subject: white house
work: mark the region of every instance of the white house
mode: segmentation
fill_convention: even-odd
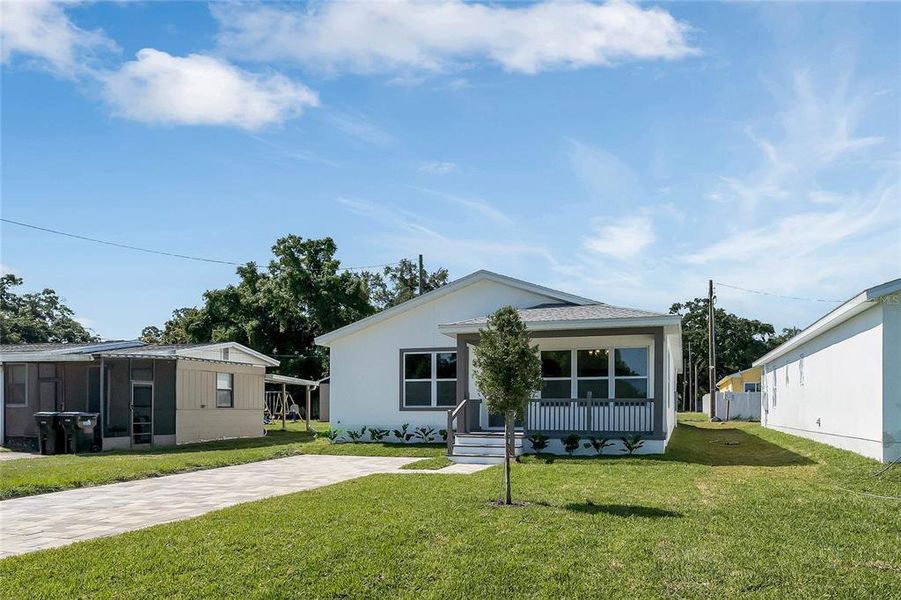
[[[759,359],[753,365],[762,367],[762,422],[765,426],[822,442],[886,462],[898,459],[901,454],[901,278],[863,291],[814,323],[796,336]]]
[[[501,418],[488,414],[473,380],[472,351],[489,314],[506,305],[518,309],[541,353],[545,383],[541,396],[531,401],[521,427],[525,435],[538,431],[552,438],[547,451],[562,451],[561,438],[571,434],[612,438],[639,435],[644,439],[643,452],[663,452],[675,423],[675,377],[681,370],[681,328],[679,316],[618,307],[486,271],[479,271],[419,297],[317,338],[315,343],[330,348],[330,418],[333,427],[348,430],[370,427],[392,429],[409,422],[411,431],[418,427],[449,431],[451,454],[458,460],[499,452],[496,430],[502,428]]]

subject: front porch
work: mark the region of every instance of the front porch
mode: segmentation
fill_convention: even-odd
[[[527,401],[524,413],[517,416],[517,453],[533,451],[528,437],[539,434],[549,439],[544,452],[566,454],[562,440],[573,435],[581,439],[575,454],[595,454],[595,450],[582,447],[591,438],[604,438],[614,443],[604,453],[619,454],[622,449],[621,439],[639,436],[643,443],[640,453],[663,453],[675,420],[674,407],[676,354],[680,349],[677,323],[624,327],[618,318],[617,328],[583,321],[579,323],[546,321],[528,325],[531,337],[541,354],[544,385],[538,396]],[[473,352],[479,341],[478,327],[485,325],[474,321],[463,324],[442,325],[439,329],[456,340],[457,397],[455,406],[447,412],[448,456],[462,463],[478,447],[487,458],[495,455],[496,437],[503,428],[502,417],[489,414],[474,381]]]

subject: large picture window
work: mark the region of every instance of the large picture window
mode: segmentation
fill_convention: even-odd
[[[541,394],[542,398],[563,399],[571,398],[572,364],[572,354],[570,350],[541,351],[543,385]]]
[[[233,382],[234,375],[230,373],[216,373],[216,408],[233,408],[234,405]]]
[[[648,350],[645,346],[638,348],[617,348],[614,352],[614,372],[615,378],[614,397],[619,399],[648,398]]]
[[[457,356],[455,351],[422,351],[412,350],[402,353],[402,372],[403,376],[402,405],[408,408],[452,407],[456,405],[456,362]]]
[[[565,350],[546,350],[541,352],[543,385],[540,397],[547,399],[591,398],[596,399],[643,399],[649,397],[649,347],[625,347]]]

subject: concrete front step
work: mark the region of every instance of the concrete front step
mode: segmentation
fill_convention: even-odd
[[[467,434],[457,434],[454,439],[455,445],[464,446],[474,446],[485,447],[490,446],[503,447],[505,443],[503,435],[496,435],[480,433],[469,433]],[[521,448],[523,444],[523,437],[521,434],[514,437],[514,447]]]
[[[460,455],[456,454],[448,458],[453,462],[460,464],[502,464],[504,460],[503,456],[496,457],[491,456]]]
[[[503,457],[505,450],[504,446],[493,446],[454,445],[454,454],[489,456],[498,456]],[[523,452],[522,446],[514,447],[514,456],[521,456]]]

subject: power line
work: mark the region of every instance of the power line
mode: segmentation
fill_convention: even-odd
[[[749,289],[720,282],[716,282],[716,285],[755,294],[770,296],[793,300],[819,302],[830,303],[840,303],[845,302],[842,300],[836,300],[816,298],[809,298],[783,295],[759,290]]]
[[[235,262],[183,254],[148,248],[104,240],[26,223],[5,218],[0,218],[0,221],[18,226],[53,234],[81,240],[130,250],[188,260],[210,263],[228,265],[237,267],[243,264]],[[397,261],[392,263],[373,265],[341,267],[336,270],[340,271],[346,271],[387,267],[399,265],[401,261]]]
[[[147,253],[203,262],[229,265],[234,266],[241,266],[240,263],[215,259],[194,256],[141,247],[98,239],[76,234],[16,221],[0,217],[0,221],[28,228],[58,235],[111,246]]]

